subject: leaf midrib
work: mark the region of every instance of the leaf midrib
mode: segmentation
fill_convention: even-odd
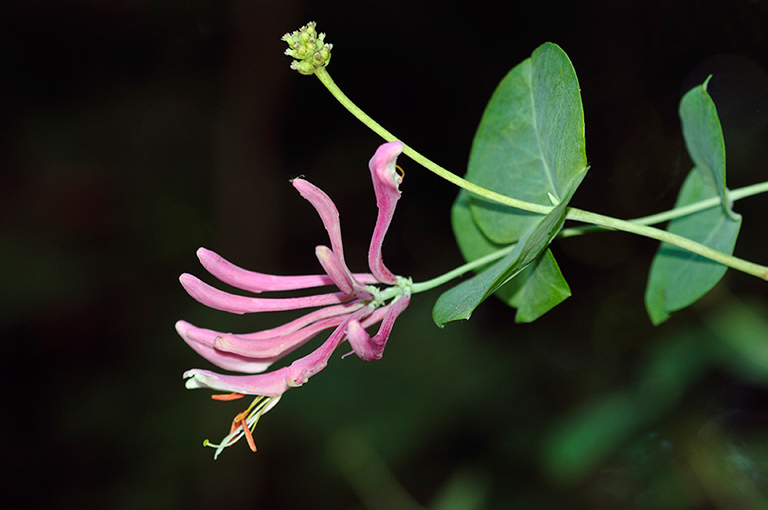
[[[533,72],[534,66],[532,61],[532,66],[529,66],[530,71],[529,80],[529,92],[533,122],[533,129],[536,136],[536,140],[539,152],[539,156],[543,163],[546,179],[549,185],[549,191],[553,193],[559,200],[559,191],[554,178],[553,180],[554,175],[546,157],[545,157],[541,142],[542,136],[539,130],[539,121],[536,108],[536,103],[534,95]]]

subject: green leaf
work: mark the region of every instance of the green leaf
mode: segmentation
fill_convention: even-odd
[[[549,206],[557,204],[562,211],[586,172],[583,113],[576,74],[566,54],[556,44],[546,43],[535,50],[531,57],[512,69],[498,86],[485,110],[473,142],[467,178],[485,187],[512,197]],[[457,242],[466,260],[471,261],[519,241],[514,252],[485,270],[475,282],[474,293],[467,296],[466,306],[460,306],[461,291],[448,294],[436,305],[434,317],[438,324],[467,317],[475,307],[495,291],[500,299],[517,309],[516,321],[531,322],[571,295],[552,253],[546,248],[552,238],[538,244],[534,232],[542,222],[549,222],[543,216],[504,206],[461,191],[452,209],[452,223]],[[456,315],[448,311],[452,307]]]
[[[721,126],[715,105],[707,91],[707,86],[711,76],[702,85],[695,87],[685,94],[680,103],[679,112],[682,124],[683,133],[687,149],[696,169],[701,173],[702,177],[718,194],[728,215],[737,219],[726,199],[726,164],[725,145]]]
[[[519,275],[499,290],[497,294],[504,299],[504,294],[513,282],[523,282],[510,297],[504,301],[518,309],[514,320],[519,323],[526,323],[534,321],[571,295],[570,289],[561,272],[550,249],[547,249]]]
[[[652,263],[645,298],[646,308],[653,323],[657,325],[669,318],[671,312],[687,307],[708,292],[722,278],[727,268],[723,265],[668,244],[662,243]],[[715,207],[670,221],[667,230],[725,253],[732,254],[741,224],[741,216],[734,213],[735,219],[727,214],[723,207]],[[719,195],[713,183],[704,179],[701,172],[692,169],[683,185],[675,207],[679,207]]]
[[[732,254],[741,224],[741,216],[735,213],[728,202],[725,175],[725,147],[720,123],[714,103],[706,90],[709,78],[701,85],[693,88],[682,98],[679,111],[687,149],[696,166],[687,177],[678,196],[675,207],[681,207],[705,199],[720,196],[721,206],[691,214],[671,221],[667,230],[700,243],[724,253]],[[645,295],[646,308],[653,323],[657,325],[667,320],[672,312],[687,307],[708,292],[723,276],[727,268],[718,263],[667,244],[662,243],[652,263]]]
[[[549,215],[538,215],[538,222],[520,238],[510,253],[475,276],[465,281],[442,294],[438,299],[433,310],[433,319],[440,328],[447,322],[463,319],[468,319],[475,308],[503,285],[508,282],[538,258],[561,229],[566,214],[567,204],[581,180],[572,183],[563,201],[553,208]]]
[[[545,43],[534,51],[532,56],[511,70],[498,86],[484,112],[473,142],[466,179],[485,187],[514,198],[545,205],[553,205],[551,197],[560,202],[586,170],[586,162],[583,112],[578,81],[571,62],[561,48],[552,43]],[[540,216],[472,196],[469,202],[473,217],[483,234],[493,243],[508,244],[516,241],[540,220]]]
[[[498,290],[495,295],[510,306],[518,309],[515,319],[518,322],[532,322],[571,295],[570,290],[550,250],[547,249],[532,263]],[[472,218],[469,206],[468,192],[462,190],[453,205],[451,215],[454,231],[463,231],[464,235],[456,236],[460,250],[467,261],[472,261],[500,250],[504,246],[493,243],[481,232]]]
[[[495,243],[488,239],[479,228],[472,215],[470,208],[470,203],[469,193],[461,189],[451,209],[451,222],[458,246],[465,260],[469,262],[490,254],[504,247],[503,244]]]

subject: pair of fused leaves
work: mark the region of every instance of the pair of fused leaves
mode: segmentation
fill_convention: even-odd
[[[433,311],[434,321],[441,326],[450,321],[468,318],[477,306],[495,292],[506,302],[518,309],[516,320],[528,322],[534,320],[570,295],[570,291],[548,247],[561,228],[567,211],[567,205],[586,173],[583,108],[576,73],[566,54],[556,44],[546,43],[535,50],[532,56],[513,68],[500,83],[487,106],[473,142],[466,178],[479,185],[511,197],[547,206],[554,206],[547,215],[534,214],[461,192],[452,209],[452,224],[461,251],[469,262],[508,246],[510,250],[504,257],[482,269],[478,274],[444,293],[438,300]]]
[[[679,111],[686,146],[694,165],[681,188],[675,207],[679,208],[708,198],[719,197],[721,205],[672,220],[667,227],[668,231],[698,242],[721,252],[732,254],[741,224],[741,216],[733,212],[731,204],[728,200],[725,175],[725,146],[721,127],[715,105],[707,91],[708,78],[703,84],[692,89],[681,100]],[[645,298],[646,308],[653,323],[658,324],[669,318],[671,312],[687,307],[705,294],[721,279],[727,268],[718,263],[667,244],[662,243],[652,263]]]
[[[458,245],[465,259],[470,262],[503,249],[504,256],[480,269],[477,274],[441,295],[434,307],[433,317],[439,327],[452,320],[468,319],[475,308],[493,293],[516,310],[516,322],[532,322],[571,295],[570,290],[548,246],[563,226],[568,203],[587,171],[583,111],[576,72],[566,54],[556,44],[546,43],[508,73],[498,86],[485,110],[473,142],[466,178],[483,187],[520,200],[555,207],[545,216],[507,206],[461,191],[452,209],[451,218]],[[741,220],[728,204],[725,183],[725,149],[719,120],[705,83],[691,90],[681,101],[680,112],[687,147],[695,166],[682,187],[676,206],[680,207],[714,196],[720,196],[721,206],[694,213],[671,221],[667,230],[725,253],[732,253]],[[666,320],[671,312],[685,307],[697,300],[716,284],[725,272],[724,266],[663,243],[652,264],[646,294],[646,306],[652,321],[657,324]]]

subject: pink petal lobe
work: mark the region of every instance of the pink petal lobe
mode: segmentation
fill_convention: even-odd
[[[338,287],[341,292],[348,294],[354,294],[355,297],[364,301],[369,301],[373,300],[375,296],[360,283],[350,272],[344,262],[340,260],[336,254],[330,249],[325,246],[316,246],[316,255],[320,263],[326,272]]]
[[[312,376],[322,370],[326,366],[328,361],[335,350],[346,339],[346,329],[350,320],[361,320],[371,314],[372,309],[367,306],[348,316],[336,329],[323,344],[310,354],[293,362],[288,368],[287,383],[290,386],[300,386]]]
[[[185,273],[180,276],[180,281],[187,292],[197,301],[212,308],[238,314],[271,311],[280,311],[339,304],[350,301],[353,297],[340,292],[295,298],[259,298],[237,295],[225,292],[208,285],[192,275]]]
[[[338,210],[329,196],[317,187],[302,178],[297,178],[292,181],[293,186],[298,190],[302,197],[306,199],[317,211],[329,235],[332,249],[343,263],[344,257],[340,223]]]
[[[344,315],[321,320],[292,333],[267,339],[253,340],[236,335],[228,334],[220,335],[214,339],[214,348],[218,351],[241,355],[251,358],[265,358],[282,357],[299,347],[314,337],[320,332],[337,326],[345,320]]]
[[[315,252],[318,260],[328,276],[339,289],[342,292],[346,294],[353,294],[353,284],[350,274],[342,264],[340,260],[330,248],[321,245],[316,247]]]
[[[319,320],[348,314],[355,311],[364,306],[362,302],[356,301],[332,306],[327,306],[314,311],[280,326],[266,330],[252,333],[240,334],[237,336],[252,340],[274,338],[272,337],[289,334]]]
[[[410,294],[405,294],[395,301],[385,307],[386,311],[378,332],[374,337],[370,337],[360,322],[356,320],[350,321],[347,330],[348,340],[354,351],[361,359],[368,361],[381,359],[384,349],[397,317],[403,312],[410,302]]]
[[[280,326],[251,333],[237,334],[238,337],[251,340],[270,339],[292,333],[319,320],[350,313],[362,307],[364,303],[356,302],[355,302],[321,308]],[[203,344],[213,348],[216,337],[223,336],[229,333],[226,333],[197,327],[185,321],[177,321],[177,330],[182,337],[191,341]]]
[[[381,145],[369,162],[378,208],[378,215],[369,250],[369,266],[372,274],[383,283],[394,284],[398,281],[395,276],[384,264],[382,258],[382,247],[384,238],[393,217],[397,202],[401,195],[399,187],[403,177],[397,172],[396,159],[402,152],[404,145],[400,142],[390,142]]]
[[[291,290],[330,285],[334,284],[327,275],[315,275],[283,276],[260,273],[243,269],[228,261],[213,251],[201,247],[197,252],[198,258],[205,269],[211,274],[221,281],[238,288],[252,292]]]
[[[254,359],[234,354],[217,351],[213,346],[213,341],[208,343],[197,341],[194,337],[194,333],[189,332],[190,329],[201,330],[184,321],[178,321],[176,325],[177,332],[187,344],[201,356],[222,369],[247,373],[259,373],[265,370],[281,357]]]
[[[193,389],[204,388],[226,392],[232,392],[251,395],[280,396],[291,387],[286,382],[287,366],[274,371],[262,374],[242,376],[236,375],[224,375],[206,370],[193,369],[184,373],[187,389]]]

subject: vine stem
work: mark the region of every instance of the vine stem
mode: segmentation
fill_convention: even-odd
[[[747,261],[713,249],[684,237],[656,228],[610,217],[574,208],[569,208],[566,218],[601,226],[610,229],[633,233],[673,245],[732,268],[760,278],[768,281],[768,267]]]
[[[464,264],[444,274],[429,280],[412,284],[412,293],[417,293],[426,291],[444,284],[471,271],[502,258],[514,249],[515,244],[511,244],[489,254]],[[717,206],[721,203],[718,196],[665,212],[628,221],[633,224],[644,225],[659,223],[691,214]],[[768,182],[762,182],[727,192],[729,200],[735,201],[768,191]],[[587,226],[575,227],[563,229],[558,233],[558,237],[563,238],[578,236],[589,230],[605,230],[604,226],[591,225]]]
[[[719,205],[721,201],[720,197],[712,197],[688,205],[660,213],[631,220],[627,220],[633,223],[641,225],[650,225],[659,223],[698,212]],[[727,199],[729,203],[738,200],[762,193],[768,192],[768,181],[732,190],[727,190]]]
[[[732,268],[768,281],[768,267],[750,262],[713,249],[684,237],[650,226],[649,224],[667,220],[677,216],[669,216],[672,211],[632,221],[622,220],[575,208],[568,207],[566,219],[587,223],[612,230],[624,231],[664,242],[673,245]],[[403,153],[424,167],[442,178],[471,193],[501,204],[539,214],[548,214],[553,207],[520,200],[498,193],[470,182],[438,165],[401,141],[403,145]],[[365,113],[340,90],[328,73],[326,68],[316,70],[315,75],[339,102],[359,120],[384,139],[391,142],[400,140]],[[692,204],[684,215],[714,206]],[[732,191],[729,197],[735,199]],[[767,183],[760,183],[758,187]],[[762,192],[767,190],[760,188]]]
[[[519,200],[487,189],[462,178],[430,160],[412,148],[376,122],[352,102],[338,87],[332,79],[325,68],[321,68],[314,73],[337,100],[359,120],[377,134],[387,141],[400,141],[403,145],[403,153],[413,160],[442,178],[470,192],[501,204],[541,214],[546,214],[551,211],[551,207]]]

